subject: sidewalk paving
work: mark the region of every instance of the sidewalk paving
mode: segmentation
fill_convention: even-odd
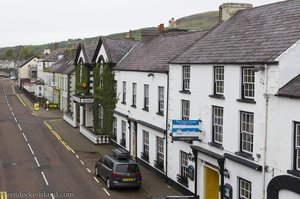
[[[46,108],[40,107],[38,111],[34,111],[33,104],[22,92],[18,92],[18,94],[23,101],[32,111],[34,115],[44,118],[48,123],[76,153],[85,163],[90,170],[94,171],[94,166],[96,161],[102,156],[106,154],[110,154],[114,146],[110,144],[96,145],[92,143],[79,132],[79,128],[74,128],[62,119],[63,114],[60,110],[54,109],[44,110]],[[154,197],[168,195],[183,195],[168,185],[155,175],[144,168],[145,167],[140,166],[141,171],[143,176],[142,189],[145,191],[149,198]]]

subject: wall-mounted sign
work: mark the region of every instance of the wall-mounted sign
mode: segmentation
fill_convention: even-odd
[[[199,120],[172,120],[172,134],[173,140],[197,140],[199,136],[201,131],[200,129],[200,125],[201,121]]]
[[[83,82],[82,85],[83,88],[86,88],[87,84],[86,82]]]

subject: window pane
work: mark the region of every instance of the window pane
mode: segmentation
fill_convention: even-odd
[[[239,196],[240,194],[239,198],[242,199],[251,199],[251,182],[249,182],[243,179],[240,179],[240,191]]]
[[[254,120],[254,116],[252,113],[248,113],[242,112],[241,115],[241,141],[242,151],[249,152],[247,153],[252,153],[253,151],[253,132]]]
[[[254,98],[255,82],[255,77],[254,68],[243,68],[243,97],[246,98],[252,99]]]
[[[215,94],[223,95],[224,91],[224,67],[215,67]]]
[[[183,69],[183,90],[189,90],[190,88],[190,67],[188,66],[184,66]]]

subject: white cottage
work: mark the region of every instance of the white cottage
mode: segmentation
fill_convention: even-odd
[[[168,107],[169,66],[168,62],[172,60],[189,47],[206,32],[199,31],[192,32],[180,31],[176,29],[165,30],[161,24],[158,30],[147,30],[142,32],[142,40],[114,67],[115,77],[117,81],[117,92],[119,99],[114,113],[116,120],[115,126],[116,138],[115,143],[123,147],[129,151],[131,155],[147,168],[165,180],[168,179],[168,165],[173,163],[168,161],[168,150],[169,136],[167,135],[168,123]]]
[[[300,52],[299,44],[300,34],[300,0],[291,0],[253,8],[239,4],[225,4],[220,7],[220,12],[229,11],[231,6],[244,8],[229,19],[221,19],[222,23],[210,31],[194,45],[171,62],[169,69],[169,111],[168,122],[171,126],[170,134],[174,137],[169,139],[168,176],[175,184],[198,197],[203,198],[241,198],[246,199],[269,198],[299,198],[299,189],[294,188],[300,186],[299,176],[297,166],[297,144],[293,144],[297,135],[299,116],[296,111],[291,111],[297,103],[276,97],[278,90],[299,74]],[[197,139],[182,134],[182,141],[176,141],[174,135],[179,132],[172,126],[172,122],[193,120],[200,121],[200,131]],[[278,194],[278,190],[289,190],[282,193]],[[182,126],[182,133],[188,127]],[[282,103],[290,103],[287,107]],[[293,179],[288,182],[285,178]],[[288,111],[292,116],[287,116]]]

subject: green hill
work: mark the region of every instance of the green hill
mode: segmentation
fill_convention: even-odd
[[[81,42],[90,43],[94,43],[98,42],[99,37],[91,37],[93,38],[75,39],[68,39],[67,41],[63,41],[55,43],[51,43],[40,45],[34,45],[18,46],[12,47],[0,48],[0,60],[21,60],[26,59],[34,55],[38,56],[42,54],[44,49],[49,49],[53,50],[59,48],[70,48],[75,47]],[[181,29],[196,30],[202,30],[211,28],[218,24],[218,11],[212,11],[210,12],[202,13],[184,17],[180,18],[176,20],[177,28]],[[132,35],[135,40],[140,40],[140,36],[141,30],[146,29],[153,29],[157,27],[148,27],[136,30],[132,30]],[[106,36],[113,39],[119,39],[126,38],[127,32],[117,33]]]

